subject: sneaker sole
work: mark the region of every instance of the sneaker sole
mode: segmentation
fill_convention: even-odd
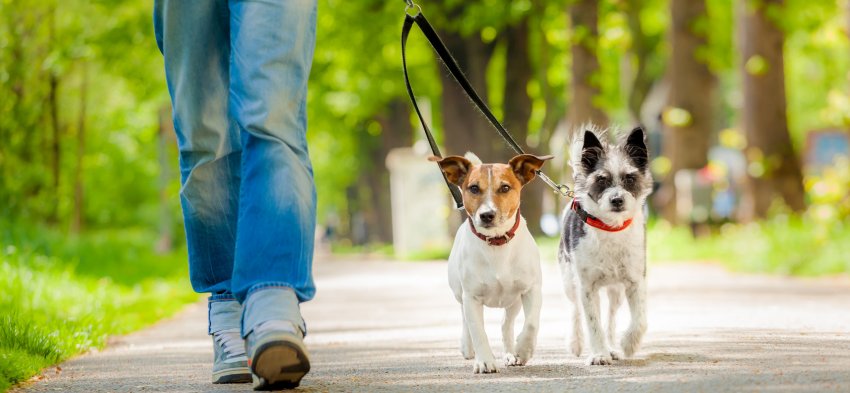
[[[251,370],[246,367],[223,370],[212,373],[212,384],[224,384],[247,383],[252,382]]]
[[[253,390],[271,390],[292,389],[298,387],[301,380],[310,370],[310,364],[304,349],[292,342],[279,340],[266,343],[258,348],[251,363],[251,370],[253,374]]]

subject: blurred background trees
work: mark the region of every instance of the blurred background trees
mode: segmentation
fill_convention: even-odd
[[[779,211],[805,212],[817,200],[822,171],[807,172],[806,150],[809,131],[827,128],[846,130],[850,119],[850,57],[848,1],[759,0],[732,2],[725,0],[619,0],[421,1],[422,7],[474,85],[517,139],[533,153],[558,155],[560,160],[548,170],[568,181],[564,160],[567,130],[589,121],[630,126],[640,122],[648,128],[655,157],[651,165],[661,187],[653,201],[653,209],[669,222],[689,223],[677,212],[675,175],[684,169],[711,180],[709,193],[732,189],[731,213],[721,217],[707,216],[707,223],[766,218]],[[150,1],[115,3],[87,0],[0,1],[0,211],[6,222],[31,222],[76,232],[90,228],[145,227],[162,233],[159,248],[181,243],[175,149],[161,59],[152,34]],[[401,78],[399,36],[404,2],[320,0],[317,44],[309,94],[309,136],[319,193],[319,222],[330,229],[339,244],[384,244],[392,242],[388,174],[384,161],[390,149],[412,146],[423,135],[411,113]],[[413,82],[447,155],[473,151],[486,161],[504,161],[512,154],[437,61],[422,36],[413,32],[409,59]],[[539,218],[564,206],[538,181],[525,190],[524,214],[536,234],[542,234]],[[829,215],[834,221],[848,202],[839,198],[830,203],[837,206]],[[740,155],[740,169],[731,164],[727,153]]]
[[[650,261],[717,260],[734,269],[804,275],[850,272],[850,12],[850,0],[417,0],[477,89],[519,142],[532,153],[557,155],[545,168],[547,174],[569,184],[566,156],[569,131],[587,121],[628,127],[641,122],[647,129],[657,190],[651,198],[648,243]],[[0,391],[65,358],[105,343],[107,337],[151,323],[198,299],[187,283],[186,252],[180,213],[176,144],[161,58],[152,33],[152,1],[52,0],[0,0]],[[402,80],[399,37],[404,9],[402,0],[319,0],[318,36],[308,95],[308,137],[318,191],[321,252],[373,252],[390,258],[394,233],[387,155],[405,147],[426,155],[421,128],[412,113]],[[409,41],[408,61],[415,90],[446,154],[476,153],[486,161],[504,161],[513,155],[436,60],[423,36],[414,30]],[[567,201],[552,194],[540,181],[524,188],[523,213],[537,237],[544,261],[554,261],[558,215]],[[446,208],[411,212],[405,224],[439,230],[459,223],[459,214],[450,213],[449,194],[437,183]],[[413,258],[445,258],[447,246]],[[437,176],[437,166],[413,157]],[[438,225],[420,225],[424,217]]]

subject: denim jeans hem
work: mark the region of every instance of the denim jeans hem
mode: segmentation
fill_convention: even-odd
[[[242,312],[242,336],[245,337],[252,332],[255,327],[264,322],[274,320],[282,320],[291,322],[301,329],[302,334],[306,336],[306,325],[301,315],[299,301],[292,287],[283,283],[276,283],[272,282],[254,285],[248,292]]]
[[[223,294],[211,294],[208,298],[208,302],[234,301],[236,300],[236,298],[233,294],[229,293],[225,293]]]
[[[229,299],[226,298],[212,299],[218,295],[212,295],[208,301],[208,334],[210,335],[225,330],[240,328],[241,322],[242,306],[232,297]]]
[[[245,300],[255,292],[266,289],[273,288],[286,288],[295,291],[295,286],[288,283],[282,282],[268,282],[264,283],[256,284],[250,287],[246,293]]]

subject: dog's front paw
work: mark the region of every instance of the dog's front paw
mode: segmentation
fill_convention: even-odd
[[[613,359],[610,353],[603,353],[601,354],[595,354],[588,357],[587,362],[588,365],[609,365],[613,364]]]
[[[643,332],[639,330],[633,330],[629,329],[623,337],[621,341],[621,346],[623,350],[626,357],[631,357],[639,348],[640,344],[643,334]]]
[[[507,353],[504,357],[506,367],[507,366],[524,366],[529,358],[524,358],[517,354]]]
[[[573,355],[577,357],[581,356],[582,350],[582,339],[580,338],[573,337],[570,342],[569,347],[570,345],[570,351]]]
[[[461,351],[463,358],[469,360],[469,359],[473,359],[475,356],[475,352],[473,347],[470,343],[466,342],[462,342],[461,347]]]
[[[488,358],[476,357],[475,359],[473,369],[473,373],[477,374],[482,373],[482,374],[491,373],[497,373],[498,371],[496,366],[496,362],[492,355]]]

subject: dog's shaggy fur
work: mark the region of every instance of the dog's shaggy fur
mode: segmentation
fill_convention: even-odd
[[[618,227],[631,220],[631,224],[621,231],[613,232],[590,226],[571,208],[566,211],[558,254],[566,295],[573,304],[573,332],[570,344],[571,352],[577,356],[581,355],[584,342],[581,318],[583,313],[590,351],[587,362],[592,365],[607,365],[620,357],[613,349],[616,313],[624,290],[631,312],[631,323],[620,343],[626,356],[631,356],[638,348],[647,326],[646,317],[646,256],[644,204],[653,187],[648,165],[648,153],[643,129],[636,128],[613,143],[608,142],[607,132],[590,125],[581,137],[577,134],[571,144],[571,165],[574,175],[576,197],[584,211],[612,227]],[[599,292],[602,288],[607,290],[609,302],[607,335],[603,333],[600,317]]]

